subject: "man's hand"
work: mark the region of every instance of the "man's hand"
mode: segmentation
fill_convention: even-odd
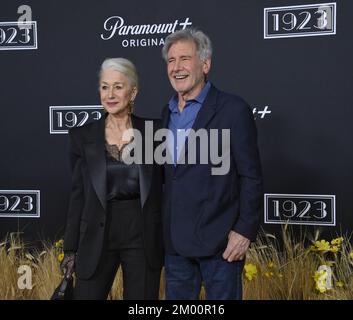
[[[230,232],[228,236],[228,243],[226,249],[223,254],[223,258],[229,262],[241,260],[243,260],[246,252],[249,247],[250,243],[249,239],[236,232],[232,230]]]
[[[65,252],[64,258],[60,265],[60,268],[64,274],[65,278],[67,278],[67,279],[71,278],[73,273],[74,273],[75,263],[75,253],[73,252],[67,252],[66,254]]]

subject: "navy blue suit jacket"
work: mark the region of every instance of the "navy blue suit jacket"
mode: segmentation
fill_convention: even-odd
[[[213,256],[222,253],[226,246],[229,232],[233,230],[253,241],[255,240],[258,230],[263,191],[261,169],[257,140],[256,126],[251,109],[243,99],[235,95],[224,93],[212,86],[194,122],[193,131],[204,127],[209,133],[209,129],[230,129],[230,161],[229,172],[224,175],[211,175],[212,163],[204,164],[187,164],[188,148],[186,143],[185,152],[185,164],[164,164],[165,186],[163,204],[164,234],[166,252],[171,254],[175,253],[188,257],[198,257]],[[168,129],[169,109],[167,105],[162,111],[162,126]],[[198,159],[200,155],[199,144],[196,149]],[[220,139],[218,143],[220,149],[221,144]]]

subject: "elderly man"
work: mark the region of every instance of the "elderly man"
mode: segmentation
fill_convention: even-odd
[[[206,79],[211,67],[212,47],[209,38],[201,31],[194,29],[178,30],[166,38],[162,53],[166,62],[169,80],[176,93],[163,110],[162,123],[172,133],[167,140],[167,149],[170,153],[172,161],[164,165],[165,177],[165,190],[163,203],[166,285],[166,299],[198,299],[202,283],[205,287],[207,299],[242,299],[242,274],[245,256],[251,242],[255,240],[258,229],[262,196],[262,182],[260,161],[258,152],[255,122],[251,110],[245,101],[237,96],[219,91]],[[214,174],[214,165],[203,152],[214,145],[214,139],[206,143],[189,142],[191,131],[198,132],[200,129],[209,133],[216,128],[220,132],[225,129],[229,131],[228,147],[229,168],[221,174]],[[190,152],[194,153],[195,163],[187,157]],[[184,139],[177,138],[180,131],[186,132]],[[216,140],[222,139],[220,133]]]

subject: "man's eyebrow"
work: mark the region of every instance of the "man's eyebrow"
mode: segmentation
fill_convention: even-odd
[[[180,58],[189,58],[192,56],[190,55],[184,55],[180,56]],[[175,57],[173,56],[171,57],[169,57],[168,60],[175,59]]]

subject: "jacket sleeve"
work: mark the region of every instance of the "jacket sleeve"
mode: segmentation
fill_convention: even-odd
[[[240,197],[239,216],[235,224],[232,229],[252,241],[255,241],[259,226],[260,220],[260,211],[262,206],[263,192],[261,166],[257,142],[257,132],[254,118],[250,108],[245,102],[240,102],[236,119],[231,130],[231,150],[234,157],[239,181]]]
[[[65,233],[64,240],[64,251],[77,251],[80,232],[80,223],[84,200],[83,184],[82,175],[82,162],[83,164],[82,152],[76,140],[75,134],[75,130],[69,130],[69,152],[71,169],[72,177],[71,187],[71,191],[68,209],[67,213]]]

